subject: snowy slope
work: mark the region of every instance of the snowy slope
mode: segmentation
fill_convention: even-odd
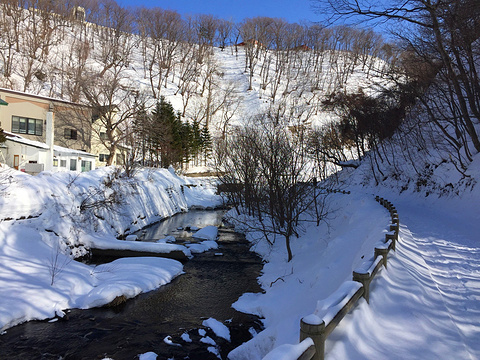
[[[162,96],[171,103],[176,111],[180,111],[187,121],[195,120],[205,124],[208,120],[211,133],[216,135],[225,129],[225,122],[229,126],[247,121],[253,116],[268,109],[300,121],[318,125],[329,119],[330,115],[321,111],[321,102],[327,94],[338,90],[357,91],[360,87],[367,93],[375,92],[378,85],[383,86],[393,83],[388,80],[386,74],[389,64],[379,58],[342,51],[320,50],[277,52],[271,49],[259,51],[252,74],[252,87],[249,91],[250,74],[245,62],[246,52],[243,46],[229,46],[222,50],[218,48],[208,48],[200,61],[198,45],[181,43],[176,45],[173,55],[167,59],[159,59],[158,50],[154,50],[155,40],[121,32],[120,38],[110,38],[101,32],[107,30],[89,23],[73,23],[65,19],[65,23],[53,29],[51,41],[46,45],[48,56],[29,53],[29,38],[25,38],[25,49],[11,48],[12,67],[10,76],[0,75],[0,87],[76,102],[86,102],[79,90],[80,77],[98,79],[101,73],[107,80],[115,75],[124,88],[137,89],[147,108]],[[29,11],[25,10],[19,25],[20,41],[32,26]],[[124,92],[118,87],[116,103],[121,107]],[[168,40],[163,39],[163,46],[171,45]],[[168,78],[167,70],[162,63],[168,60]],[[342,40],[338,38],[334,41],[339,47]]]
[[[468,211],[454,212],[446,200],[442,205],[413,199],[399,199],[393,200],[401,217],[401,229],[397,251],[390,257],[388,266],[374,282],[369,305],[363,302],[341,324],[334,332],[327,343],[328,359],[422,359],[478,359],[480,355],[480,345],[478,341],[480,334],[480,245],[477,235],[480,231],[479,210],[469,212],[469,193],[463,199]]]

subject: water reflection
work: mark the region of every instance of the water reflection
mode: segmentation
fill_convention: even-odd
[[[164,238],[169,235],[173,235],[177,238],[189,238],[193,232],[185,229],[188,229],[202,228],[209,225],[220,226],[222,225],[222,219],[225,213],[225,210],[213,210],[209,211],[205,210],[192,210],[186,213],[178,214],[172,217],[165,219],[160,222],[145,228],[135,233],[137,236],[141,237],[143,241],[156,241]]]

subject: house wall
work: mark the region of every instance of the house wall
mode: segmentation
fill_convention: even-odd
[[[54,144],[64,147],[90,152],[91,148],[92,129],[91,128],[91,110],[85,106],[34,95],[18,93],[0,89],[0,97],[8,103],[8,106],[1,106],[0,113],[0,128],[12,133],[12,116],[18,116],[28,118],[43,120],[43,130],[41,136],[26,134],[18,134],[27,139],[42,142],[46,142],[46,114],[50,107],[53,107],[54,115],[54,123],[55,134]],[[66,130],[75,130],[76,140],[66,135]]]
[[[95,163],[95,158],[91,156],[87,156],[82,154],[74,154],[55,150],[54,155],[54,165],[52,171],[55,172],[60,172],[73,171],[78,173],[84,171],[94,170],[96,168]],[[86,162],[90,163],[90,169],[82,169],[82,162]],[[72,168],[72,160],[74,163],[75,168]]]
[[[60,146],[82,151],[91,152],[92,132],[91,110],[84,107],[69,106],[64,104],[54,103],[55,115],[55,144]],[[71,130],[76,130],[76,139],[72,139],[68,135]]]
[[[90,153],[98,155],[96,162],[96,167],[100,167],[108,165],[106,159],[105,161],[105,156],[108,156],[110,152],[108,148],[105,146],[104,141],[108,144],[108,140],[101,140],[100,137],[102,133],[106,134],[106,129],[101,120],[96,120],[92,125],[92,134],[91,149]],[[124,165],[124,159],[126,158],[127,150],[120,145],[117,147],[115,155],[113,159],[112,165]]]
[[[18,143],[13,141],[8,140],[5,142],[6,148],[0,149],[3,155],[0,159],[3,163],[4,158],[6,163],[6,164],[13,168],[15,164],[15,156],[18,156],[19,165],[17,170],[25,171],[26,165],[30,162],[34,162],[38,164],[45,164],[46,160],[47,153],[47,149],[42,149]]]
[[[6,106],[2,106],[0,110],[0,127],[9,132],[12,132],[12,116],[18,116],[42,120],[45,122],[47,112],[49,108],[49,104],[48,102],[29,99],[27,97],[19,95],[12,96],[7,93],[0,91],[0,97],[10,105]],[[45,142],[45,124],[43,128],[42,136],[38,136],[25,134],[20,134],[23,136],[31,140]]]
[[[18,156],[19,162],[18,170],[26,172],[34,175],[41,171],[45,170],[45,166],[48,152],[48,148],[40,148],[7,140],[4,147],[0,148],[0,162],[4,162],[9,166],[13,168],[15,164],[15,155]],[[51,172],[63,172],[68,171],[81,172],[95,169],[95,157],[91,155],[72,153],[70,149],[65,149],[65,151],[59,150],[54,150],[54,165]],[[72,169],[72,161],[74,161],[75,167]],[[82,169],[82,162],[87,168]]]

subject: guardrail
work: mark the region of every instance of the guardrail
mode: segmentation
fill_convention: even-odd
[[[387,257],[390,250],[395,250],[399,229],[399,219],[397,211],[391,202],[376,195],[375,200],[383,206],[389,211],[391,218],[391,223],[383,241],[381,241],[375,245],[373,258],[364,262],[360,268],[356,269],[353,273],[353,281],[347,281],[342,284],[338,290],[327,298],[319,302],[316,310],[313,314],[303,317],[300,322],[300,343],[309,338],[313,340],[313,345],[309,346],[296,360],[324,360],[325,356],[325,342],[327,337],[338,325],[343,318],[353,307],[362,296],[369,304],[370,284],[373,279],[382,266],[387,267]]]

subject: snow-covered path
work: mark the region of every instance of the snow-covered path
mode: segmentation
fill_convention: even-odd
[[[389,257],[388,269],[383,269],[371,285],[370,306],[363,301],[340,325],[332,334],[327,342],[327,359],[480,359],[480,242],[478,236],[480,229],[477,212],[472,212],[470,218],[465,218],[466,211],[457,212],[441,207],[411,205],[412,201],[394,201],[400,215],[401,229],[397,251]]]

